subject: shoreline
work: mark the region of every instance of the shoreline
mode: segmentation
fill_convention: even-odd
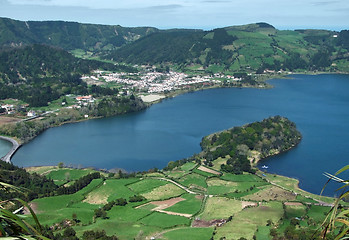
[[[15,140],[12,138],[6,137],[4,136],[0,136],[0,139],[8,141],[12,143],[12,148],[10,150],[5,156],[1,157],[1,160],[6,162],[8,163],[12,163],[11,160],[12,157],[15,152],[20,148],[21,144],[20,144]]]
[[[184,90],[180,91],[171,93],[164,98],[158,99],[157,101],[146,103],[149,106],[154,105],[152,104],[160,103],[165,99],[169,98],[173,98],[179,95],[198,91],[202,91],[210,89],[219,88],[226,88],[223,86],[209,86],[211,87],[200,88],[193,90],[186,91]],[[302,74],[307,75],[333,74],[349,74],[349,73],[333,72],[294,72],[289,74],[283,75],[278,75],[268,76],[268,80],[263,80],[264,82],[275,79],[283,79],[292,77],[292,75]],[[7,137],[1,137],[0,135],[0,138],[9,141],[13,144],[12,148],[6,156],[0,159],[10,163],[11,163],[11,158],[15,153],[21,145],[15,140],[11,138]],[[82,119],[75,121],[70,121],[62,123],[58,124],[60,125],[50,127],[50,128],[54,127],[58,127],[67,124],[76,123],[84,121],[86,121],[94,119],[103,118],[101,117],[93,117],[95,118],[90,118]],[[262,170],[257,167],[259,161],[263,160],[267,160],[268,157],[259,160],[255,162],[255,167],[260,170]],[[274,156],[282,153],[286,151],[281,152],[272,155],[270,156]],[[239,88],[237,87],[227,87],[230,88]],[[259,89],[267,89],[265,88],[256,88]],[[300,188],[299,188],[300,190],[304,191],[306,191]],[[291,149],[289,149],[285,150],[287,151]],[[296,178],[292,178],[290,179],[294,179]]]

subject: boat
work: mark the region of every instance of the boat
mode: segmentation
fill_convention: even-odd
[[[265,165],[264,165],[260,168],[266,169],[270,168],[269,167]]]

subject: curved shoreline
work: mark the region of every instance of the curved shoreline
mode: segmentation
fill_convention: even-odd
[[[2,136],[0,136],[0,140],[1,139],[8,141],[12,143],[12,147],[11,149],[5,156],[1,157],[1,160],[7,162],[7,163],[11,163],[11,158],[13,155],[18,149],[21,145],[15,140],[11,138]]]

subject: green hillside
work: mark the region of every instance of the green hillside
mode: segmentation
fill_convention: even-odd
[[[75,22],[53,21],[19,21],[6,18],[0,18],[0,46],[7,47],[20,46],[24,44],[31,44],[38,43],[61,47],[67,50],[82,49],[86,51],[102,51],[115,49],[125,44],[140,38],[150,33],[158,31],[156,28],[148,27],[127,28],[127,27],[92,24],[83,24]]]
[[[35,44],[20,48],[16,48],[5,51],[0,51],[0,99],[15,98],[23,101],[34,107],[41,106],[46,106],[49,102],[57,99],[67,94],[86,94],[99,93],[105,95],[115,94],[116,92],[108,89],[95,86],[93,89],[88,88],[87,84],[80,79],[81,75],[89,73],[93,70],[98,69],[132,71],[136,71],[136,69],[119,65],[92,60],[86,60],[80,59],[61,49],[44,45],[39,45]]]
[[[189,32],[185,31],[169,32],[159,32],[149,35],[119,49],[106,56],[106,58],[129,63],[146,64],[178,64],[183,70],[194,66],[198,69],[201,65],[208,72],[215,68],[227,72],[234,72],[241,71],[262,73],[264,69],[293,71],[298,69],[305,70],[317,70],[348,71],[348,31],[344,30],[340,32],[321,30],[309,30],[281,31],[266,23],[258,23],[249,25],[228,27],[202,32]]]

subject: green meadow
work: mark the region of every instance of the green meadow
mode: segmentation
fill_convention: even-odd
[[[120,179],[113,177],[103,176],[99,179],[94,179],[88,186],[73,194],[48,197],[34,200],[31,204],[36,212],[41,223],[48,226],[57,226],[67,221],[72,221],[72,226],[78,236],[82,236],[83,232],[89,230],[104,230],[107,235],[115,235],[120,239],[170,239],[220,239],[224,237],[228,239],[237,239],[241,238],[272,239],[270,233],[276,231],[281,236],[293,222],[295,218],[300,219],[298,229],[312,228],[321,223],[330,208],[319,206],[318,200],[311,195],[297,189],[294,182],[288,182],[286,178],[269,174],[264,177],[258,172],[254,174],[246,173],[238,175],[226,173],[220,176],[197,169],[197,163],[189,162],[170,171],[164,172],[147,173],[139,177],[125,178]],[[37,172],[58,181],[64,181],[68,172],[72,181],[91,172],[90,169],[42,168],[36,168]],[[123,206],[114,205],[106,211],[105,218],[95,217],[95,211],[120,198],[125,199],[127,204]],[[129,200],[135,196],[144,196],[140,201],[133,202]],[[285,189],[278,188],[270,183],[282,185]],[[169,176],[177,182],[170,182]],[[297,196],[293,195],[293,191],[297,191]],[[271,198],[269,194],[279,196]],[[224,222],[218,226],[218,221]]]

